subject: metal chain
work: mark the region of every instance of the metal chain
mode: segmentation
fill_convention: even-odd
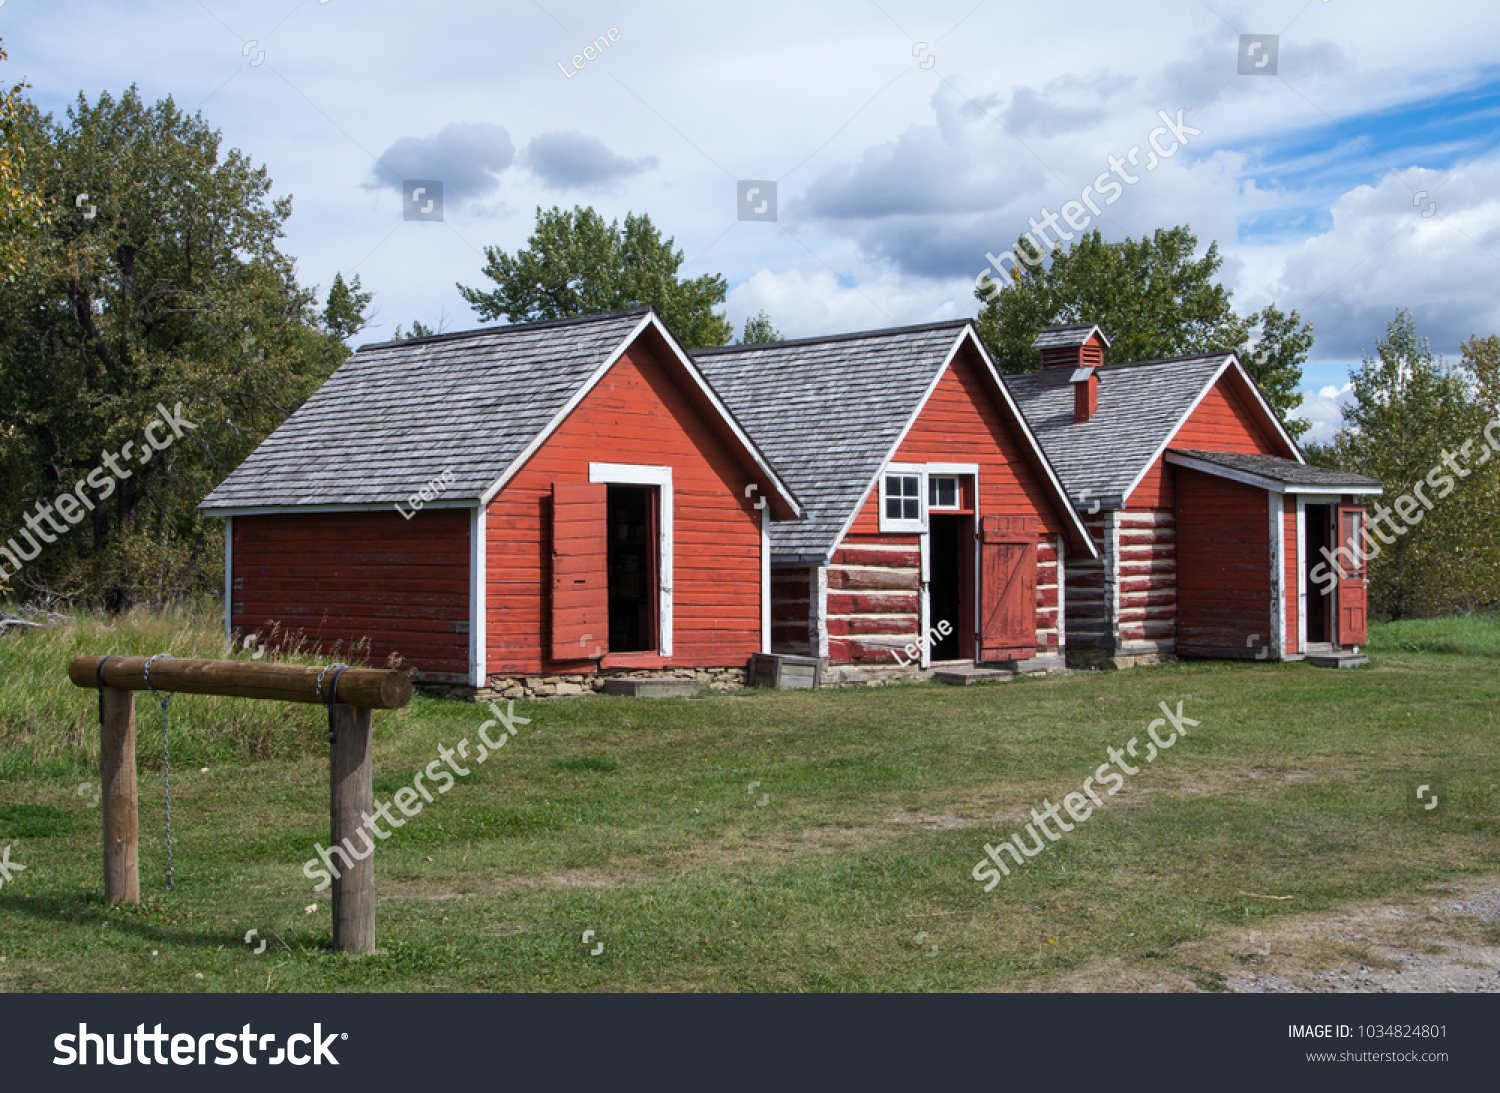
[[[154,660],[163,658],[172,659],[169,654],[156,654],[149,658],[144,667],[144,677],[148,690],[159,699],[162,717],[162,727],[164,758],[164,786],[167,864],[166,873],[166,885],[168,890],[175,890],[175,875],[173,861],[173,833],[171,807],[170,762],[168,718],[168,709],[172,693],[158,693],[150,683],[149,676],[150,667]]]
[[[315,682],[315,698],[327,707],[328,713],[328,739],[331,744],[334,740],[334,707],[336,699],[336,691],[338,679],[349,666],[340,662],[336,662],[326,666],[319,674]],[[328,697],[324,699],[322,689],[323,679],[330,671],[334,671],[333,677],[330,681],[330,689]]]

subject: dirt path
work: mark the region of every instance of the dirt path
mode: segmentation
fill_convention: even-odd
[[[1245,993],[1500,993],[1500,878],[1489,877],[1453,886],[1437,894],[1395,898],[1318,914],[1285,916],[1267,928],[1234,931],[1178,946],[1155,960],[1113,959],[1080,970],[1054,989],[1089,991],[1227,991]]]

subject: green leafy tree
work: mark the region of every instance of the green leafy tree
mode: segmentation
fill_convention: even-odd
[[[7,90],[0,86],[0,280],[10,280],[22,267],[27,256],[22,241],[36,236],[45,225],[47,211],[40,193],[27,183],[26,158],[29,132],[37,122],[37,111],[24,97],[24,89],[30,85],[22,81]],[[0,61],[7,59],[6,51],[0,45]]]
[[[754,316],[746,319],[743,332],[739,340],[740,344],[758,344],[783,341],[783,336],[773,325],[769,315],[762,309]]]
[[[556,319],[652,304],[687,348],[718,346],[731,341],[733,325],[715,310],[727,297],[727,281],[717,274],[684,281],[676,275],[685,257],[669,237],[664,240],[647,215],[627,214],[622,230],[618,221],[607,223],[592,207],[545,211],[538,207],[536,227],[526,246],[513,256],[496,247],[487,247],[484,273],[497,287],[486,290],[457,285],[459,292],[485,322],[504,319],[512,323]]]
[[[337,279],[326,311],[318,313],[313,293],[297,284],[291,259],[276,248],[291,200],[271,200],[268,174],[237,150],[221,150],[220,136],[198,116],[187,117],[168,98],[148,106],[133,87],[117,100],[105,93],[94,104],[80,96],[61,123],[45,118],[29,132],[25,182],[33,191],[62,198],[45,231],[26,244],[26,265],[0,292],[0,404],[7,408],[0,447],[0,540],[16,534],[29,507],[71,489],[129,440],[138,446],[160,403],[195,425],[109,490],[84,485],[93,510],[17,575],[32,594],[53,593],[116,607],[219,586],[222,524],[199,517],[196,504],[346,358],[343,338],[361,326],[366,295]],[[87,192],[83,208],[69,198]]]
[[[1380,478],[1384,495],[1371,503],[1371,510],[1399,508],[1398,499],[1410,494],[1407,510],[1421,513],[1414,523],[1398,516],[1370,523],[1380,552],[1369,559],[1369,606],[1375,617],[1397,619],[1471,609],[1500,600],[1500,563],[1496,543],[1495,497],[1500,481],[1500,462],[1485,442],[1483,429],[1494,411],[1485,405],[1484,384],[1494,378],[1494,341],[1476,339],[1465,346],[1466,362],[1454,368],[1434,354],[1404,309],[1388,325],[1387,334],[1350,374],[1353,401],[1342,410],[1344,424],[1329,446],[1312,446],[1308,457],[1322,465]],[[1454,458],[1463,475],[1445,461]]]
[[[356,274],[347,285],[340,274],[336,273],[328,295],[323,317],[325,330],[344,341],[358,334],[367,324],[365,312],[374,294],[361,291],[360,278]]]
[[[1098,323],[1112,342],[1105,359],[1109,363],[1235,350],[1292,436],[1299,436],[1309,425],[1288,416],[1300,403],[1297,387],[1312,339],[1311,327],[1271,306],[1246,319],[1233,313],[1232,292],[1214,280],[1223,262],[1214,242],[1200,258],[1194,258],[1199,241],[1187,226],[1180,226],[1116,243],[1106,242],[1098,230],[1082,234],[1069,248],[1053,251],[1050,260],[1023,236],[1013,250],[1022,258],[1008,268],[1005,281],[986,280],[975,292],[985,303],[976,325],[999,370],[1013,374],[1035,371],[1038,357],[1031,344],[1042,329],[1055,324],[1089,321]],[[1261,325],[1255,350],[1248,348],[1257,321]]]

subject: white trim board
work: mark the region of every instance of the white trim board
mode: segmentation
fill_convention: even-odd
[[[673,549],[674,501],[671,466],[599,463],[590,462],[588,479],[591,483],[656,486],[660,489],[658,563],[659,583],[659,607],[658,652],[661,657],[671,657],[673,645]]]
[[[487,573],[487,509],[480,507],[474,509],[470,524],[470,680],[473,687],[484,687],[487,683],[487,622],[486,599]]]

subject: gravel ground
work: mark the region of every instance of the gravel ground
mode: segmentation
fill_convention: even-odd
[[[1267,965],[1263,972],[1242,972],[1226,978],[1225,987],[1232,992],[1251,993],[1500,993],[1500,946],[1479,939],[1482,928],[1500,920],[1500,889],[1480,889],[1461,898],[1432,903],[1425,913],[1419,902],[1407,908],[1386,906],[1348,912],[1328,921],[1312,923],[1289,922],[1280,930],[1252,938],[1247,953]],[[1331,970],[1302,970],[1276,967],[1292,954],[1280,950],[1294,941],[1305,944],[1310,936],[1366,952],[1369,963],[1353,963]]]

